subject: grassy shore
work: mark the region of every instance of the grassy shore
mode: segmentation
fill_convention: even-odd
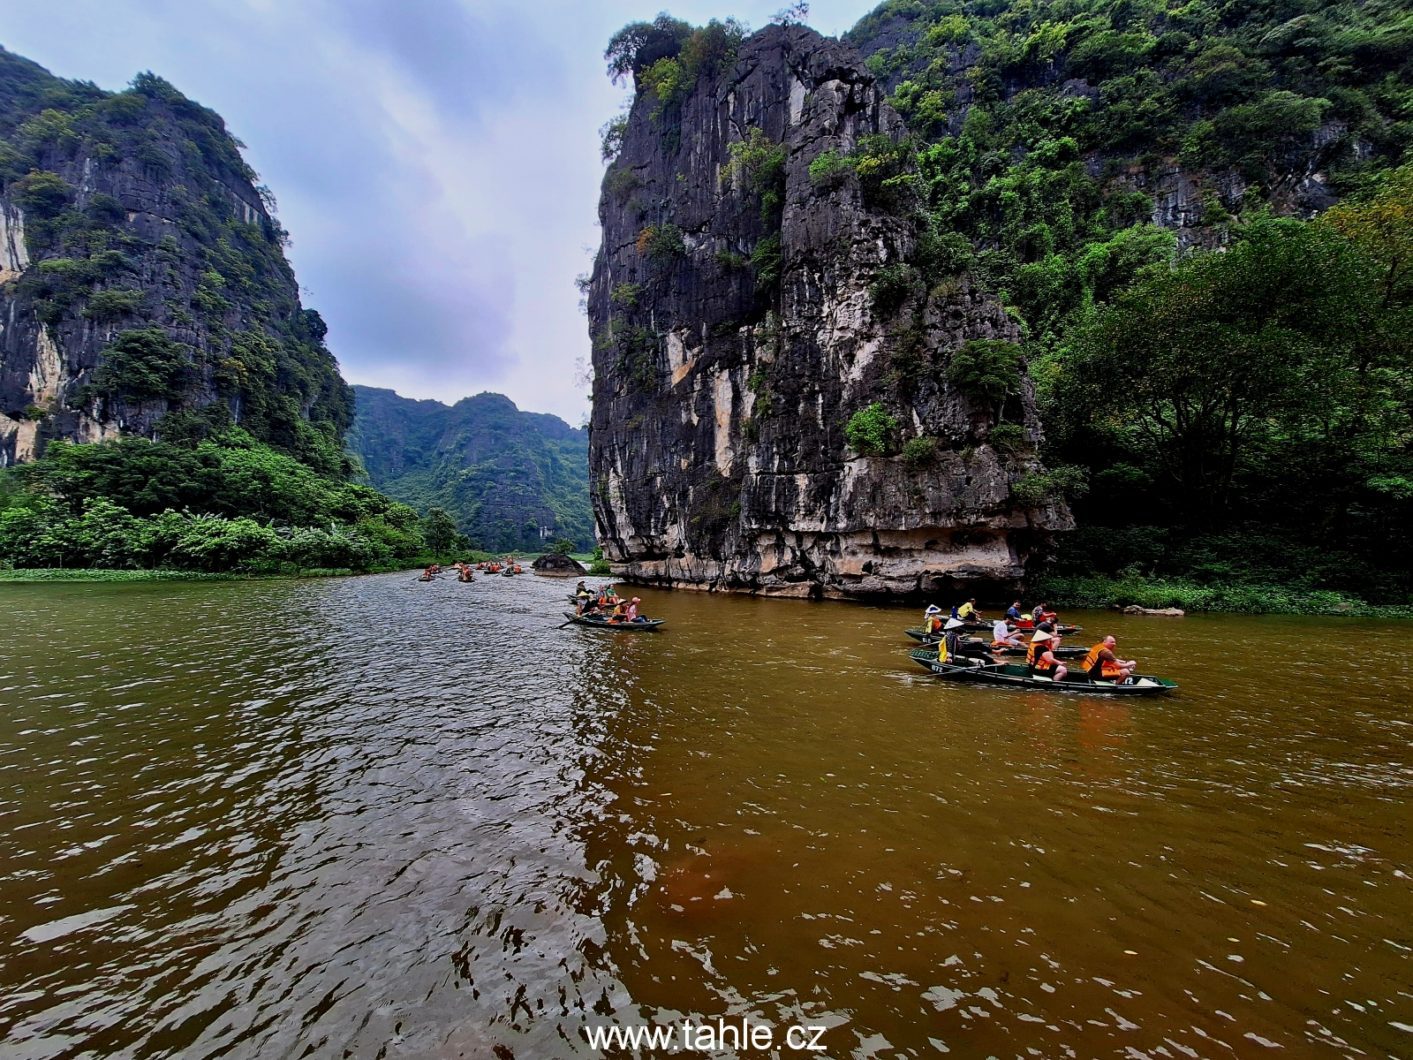
[[[1056,607],[1100,609],[1133,604],[1149,608],[1177,607],[1194,612],[1316,615],[1387,618],[1413,618],[1413,605],[1377,605],[1334,591],[1251,584],[1209,585],[1178,579],[1151,579],[1138,576],[1047,576],[1033,585],[1032,594]]]
[[[447,566],[459,559],[474,563],[496,558],[492,553],[474,552],[468,555],[449,556],[444,558],[423,555],[398,560],[366,570],[356,570],[349,568],[284,568],[279,570],[207,572],[165,568],[132,570],[39,568],[33,569],[0,569],[0,583],[92,582],[235,581],[287,578],[343,577],[367,574],[420,570],[435,562]]]

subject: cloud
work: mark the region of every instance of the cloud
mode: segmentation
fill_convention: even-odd
[[[150,69],[223,116],[278,199],[306,304],[325,315],[331,348],[351,381],[393,386],[409,396],[447,400],[484,390],[504,391],[523,408],[553,412],[578,423],[587,408],[574,368],[590,351],[573,279],[591,266],[600,179],[597,128],[618,110],[623,95],[605,77],[601,52],[611,33],[630,20],[651,19],[663,7],[697,23],[730,13],[705,0],[600,5],[568,0],[492,3],[463,0],[70,0],[62,4],[6,4],[0,14],[0,37],[6,46],[64,75],[119,89],[139,70]],[[817,2],[813,25],[837,33],[866,12],[869,3]],[[785,1],[737,3],[737,14],[757,27]]]

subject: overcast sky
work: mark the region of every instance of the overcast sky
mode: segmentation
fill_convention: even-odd
[[[346,379],[448,402],[484,390],[506,393],[524,410],[553,412],[578,425],[588,408],[576,368],[590,348],[574,278],[589,270],[598,239],[599,127],[624,105],[628,89],[609,84],[601,52],[611,34],[628,21],[651,18],[663,8],[694,23],[734,16],[759,29],[786,1],[599,3],[564,0],[100,0],[0,0],[0,44],[60,75],[120,90],[137,72],[150,69],[223,116],[232,132],[247,145],[246,158],[275,193],[306,305],[321,311]],[[840,34],[871,9],[874,0],[812,0],[809,23],[825,34]]]

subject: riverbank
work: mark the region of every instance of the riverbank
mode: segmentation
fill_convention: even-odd
[[[1159,579],[1088,575],[1084,576],[1055,576],[1038,579],[1028,594],[1058,608],[1112,608],[1134,604],[1147,608],[1179,607],[1186,611],[1244,614],[1282,614],[1413,619],[1413,605],[1373,604],[1332,590],[1302,590],[1285,586],[1248,584],[1206,585],[1181,579]]]
[[[166,568],[148,569],[54,568],[0,569],[0,583],[99,582],[106,583],[180,581],[245,581],[290,578],[313,578],[344,577],[405,571],[414,572],[436,563],[446,566],[459,560],[475,563],[498,558],[495,554],[473,550],[470,554],[441,557],[416,556],[364,569],[342,568],[285,568],[274,570],[209,572]]]

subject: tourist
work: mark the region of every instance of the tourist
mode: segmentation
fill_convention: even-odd
[[[1053,654],[1053,650],[1059,646],[1059,637],[1054,635],[1052,628],[1048,622],[1042,622],[1038,626],[1027,650],[1027,663],[1031,677],[1046,677],[1058,682],[1064,680],[1068,672],[1066,665]]]
[[[1005,619],[998,619],[993,624],[993,640],[991,646],[992,650],[998,650],[1011,647],[1022,647],[1024,642],[1019,631],[1012,630]]]
[[[934,636],[942,631],[941,608],[935,605],[929,605],[924,612],[924,633],[929,636]]]
[[[1021,601],[1017,600],[1008,608],[1005,614],[1006,620],[1013,624],[1018,624],[1022,621]]]
[[[976,606],[976,598],[970,598],[957,609],[957,617],[965,622],[974,622],[981,620],[981,615]]]
[[[626,620],[629,622],[636,622],[640,621],[638,605],[642,602],[639,597],[633,597],[627,606],[625,613]]]
[[[1136,660],[1119,660],[1115,654],[1116,638],[1109,634],[1100,643],[1093,645],[1083,660],[1082,669],[1093,679],[1111,680],[1121,684],[1129,682],[1137,665]]]

